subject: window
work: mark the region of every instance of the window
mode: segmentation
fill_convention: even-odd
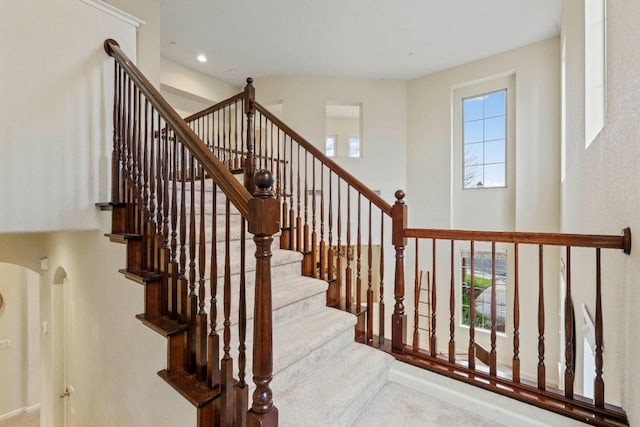
[[[362,131],[361,104],[336,104],[330,103],[325,105],[325,135],[327,135],[327,140],[325,152],[328,156],[357,158],[361,157]],[[330,143],[328,139],[332,137],[333,154],[329,154],[328,149]]]
[[[335,157],[336,153],[336,135],[330,135],[326,137],[325,150],[325,154],[329,157]]]
[[[465,189],[474,188],[485,188],[506,187],[506,106],[507,90],[503,89],[492,93],[462,99],[462,125],[464,154],[463,159],[463,183]]]
[[[349,157],[360,157],[360,139],[358,136],[354,136],[349,138]]]
[[[606,30],[606,18],[605,14],[606,8],[605,0],[585,0],[585,146],[589,146],[604,126],[605,108],[605,93],[606,59],[605,44]]]
[[[482,329],[491,330],[492,272],[492,252],[482,252],[474,251],[474,280],[475,300],[474,327]],[[496,252],[495,272],[496,316],[496,331],[504,333],[506,321],[507,257],[505,252]],[[470,319],[471,261],[470,251],[463,251],[461,258],[461,276],[462,280],[461,289],[462,325],[470,326]]]

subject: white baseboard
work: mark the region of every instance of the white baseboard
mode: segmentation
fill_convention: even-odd
[[[392,364],[389,374],[389,380],[396,383],[459,407],[473,413],[501,424],[509,426],[530,427],[541,427],[545,426],[564,427],[583,426],[587,424],[521,402],[447,377],[397,361]]]
[[[39,403],[28,407],[24,407],[13,410],[2,415],[0,415],[0,421],[2,421],[16,416],[25,413],[30,413],[40,409],[40,405]]]
[[[30,413],[36,411],[40,409],[40,403],[37,403],[37,404],[24,408],[26,413]]]

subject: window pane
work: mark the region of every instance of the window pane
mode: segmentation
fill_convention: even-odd
[[[505,116],[499,116],[492,118],[486,119],[484,123],[484,135],[485,141],[500,139],[505,139]]]
[[[496,140],[494,141],[490,141],[485,143],[484,156],[484,164],[499,163],[505,163],[505,151],[504,140]]]
[[[464,122],[464,143],[466,144],[483,141],[483,120],[476,120],[478,121]]]
[[[484,117],[491,117],[496,116],[505,115],[505,107],[506,91],[501,91],[485,96],[484,99]]]
[[[505,163],[500,164],[484,165],[484,177],[485,181],[484,183],[484,187],[504,187],[506,182],[505,181]]]
[[[482,97],[477,97],[463,100],[463,112],[464,116],[463,119],[465,122],[482,119],[483,115],[483,102]]]
[[[360,157],[360,139],[357,137],[350,137],[349,140],[349,157]]]
[[[483,143],[475,143],[473,144],[469,144],[465,145],[464,150],[464,163],[465,167],[475,165],[480,165],[484,163],[483,158]]]
[[[333,157],[335,156],[335,152],[336,146],[335,148],[336,137],[334,136],[327,136],[326,139],[325,154],[329,157]]]
[[[464,172],[464,188],[475,188],[483,186],[483,165],[474,165],[472,166],[466,166]]]

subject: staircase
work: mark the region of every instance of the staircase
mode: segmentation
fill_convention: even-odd
[[[354,341],[356,317],[352,314],[326,306],[327,281],[301,276],[303,255],[298,252],[275,249],[271,259],[274,363],[272,389],[277,398],[280,426],[322,425],[331,426],[349,426],[384,385],[393,357]],[[182,369],[160,370],[159,375],[198,408],[206,407],[216,396],[195,377]],[[210,223],[214,216],[218,225],[225,224],[227,198],[221,193],[215,191],[211,180],[207,180],[203,196],[198,190],[194,195],[194,200],[204,200],[206,223]],[[186,333],[186,327],[165,317],[158,317],[153,313],[145,313],[138,316],[142,323],[168,338],[169,367],[175,358],[173,339],[177,335]],[[230,209],[228,232],[216,234],[216,251],[223,252],[228,238],[231,260],[239,260],[242,243],[241,216],[237,210]],[[145,307],[158,306],[157,294],[152,288],[158,286],[152,273],[144,273],[131,266],[121,272],[128,278],[149,288],[145,293]],[[128,259],[134,258],[139,236],[116,232],[108,235],[113,241],[127,244]],[[238,283],[240,278],[239,262],[232,262],[230,266],[231,284]],[[247,233],[244,244],[247,260],[251,260],[256,247]],[[238,303],[231,304],[231,329],[238,325]],[[253,298],[247,298],[247,324],[252,325]],[[224,334],[224,315],[219,312],[216,321],[218,335]],[[238,360],[238,337],[231,339],[232,357]],[[253,295],[255,288],[254,280],[246,280],[246,295]],[[220,268],[217,279],[221,284],[225,279],[225,270]],[[248,273],[255,271],[255,264],[247,263],[244,270]],[[207,248],[211,248],[212,234],[206,233]],[[124,206],[112,206],[117,217]],[[249,327],[246,332],[249,337],[253,336],[253,328]],[[250,352],[246,366],[252,366]],[[252,370],[248,367],[246,374],[250,379]],[[252,348],[252,340],[247,340],[246,346]],[[205,300],[210,301],[211,294],[207,292]],[[237,295],[233,295],[230,301],[238,301]],[[216,207],[214,212],[212,201],[215,197]],[[231,294],[237,294],[239,288],[234,288]],[[205,307],[206,313],[210,309],[208,302]]]
[[[404,192],[398,189],[392,206],[256,102],[251,78],[243,92],[183,120],[112,40],[105,40],[105,51],[115,58],[114,131],[112,161],[112,201],[99,206],[113,211],[111,241],[127,245],[125,277],[145,286],[145,312],[136,316],[147,326],[167,338],[167,367],[158,374],[197,408],[197,426],[352,425],[384,386],[393,358],[595,425],[628,425],[624,410],[604,402],[601,250],[614,249],[631,252],[631,232],[627,227],[621,235],[598,235],[417,229],[408,227]],[[574,337],[571,291],[571,252],[596,249],[595,309],[596,373],[593,401],[574,394]],[[556,363],[545,355],[545,306],[544,249],[558,255],[563,247],[566,270],[564,390],[549,387],[547,380]],[[497,344],[496,245],[510,245],[514,253],[513,348]],[[488,334],[476,337],[474,243],[491,248],[492,270]],[[526,355],[538,362],[521,370],[519,288],[538,290],[537,313],[524,321],[538,325],[537,352]],[[460,327],[460,301],[455,301],[460,249],[469,246],[471,263],[467,329]],[[419,275],[427,258],[432,286],[421,296]],[[518,275],[519,262],[538,263],[538,277]],[[405,272],[405,250],[412,241],[414,266]],[[412,301],[405,301],[406,289],[412,269],[415,283]],[[385,283],[385,264],[392,263],[392,286]],[[426,336],[421,340],[419,319],[427,319]],[[413,332],[406,328],[410,310],[414,319]],[[397,390],[391,393],[397,399],[412,401]]]

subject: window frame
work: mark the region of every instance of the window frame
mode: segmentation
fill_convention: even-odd
[[[330,135],[326,135],[325,137],[325,141],[324,154],[328,157],[333,158],[337,157],[338,143],[338,139],[336,134],[332,134]],[[329,139],[333,139],[333,155],[328,154],[328,147],[327,147]]]
[[[463,191],[470,190],[480,190],[505,189],[509,187],[508,172],[508,157],[509,153],[508,149],[509,141],[509,116],[508,112],[509,108],[509,87],[505,85],[493,90],[479,92],[472,95],[460,97],[460,120],[459,124],[461,149],[461,183]],[[483,139],[478,144],[482,143],[483,157],[483,163],[473,166],[482,166],[483,170],[482,178],[484,182],[482,186],[473,185],[469,187],[465,186],[465,174],[466,170],[465,159],[465,150],[466,146],[471,144],[465,144],[465,114],[464,101],[471,99],[484,97],[503,92],[504,92],[504,149],[503,154],[504,162],[498,163],[490,163],[489,165],[499,164],[503,164],[504,170],[504,185],[488,186],[484,185],[485,180],[484,169],[487,165],[484,161],[485,146],[487,142],[498,141],[494,140],[487,141],[484,137],[484,127],[483,130]],[[483,115],[480,120],[486,121],[487,117]]]

